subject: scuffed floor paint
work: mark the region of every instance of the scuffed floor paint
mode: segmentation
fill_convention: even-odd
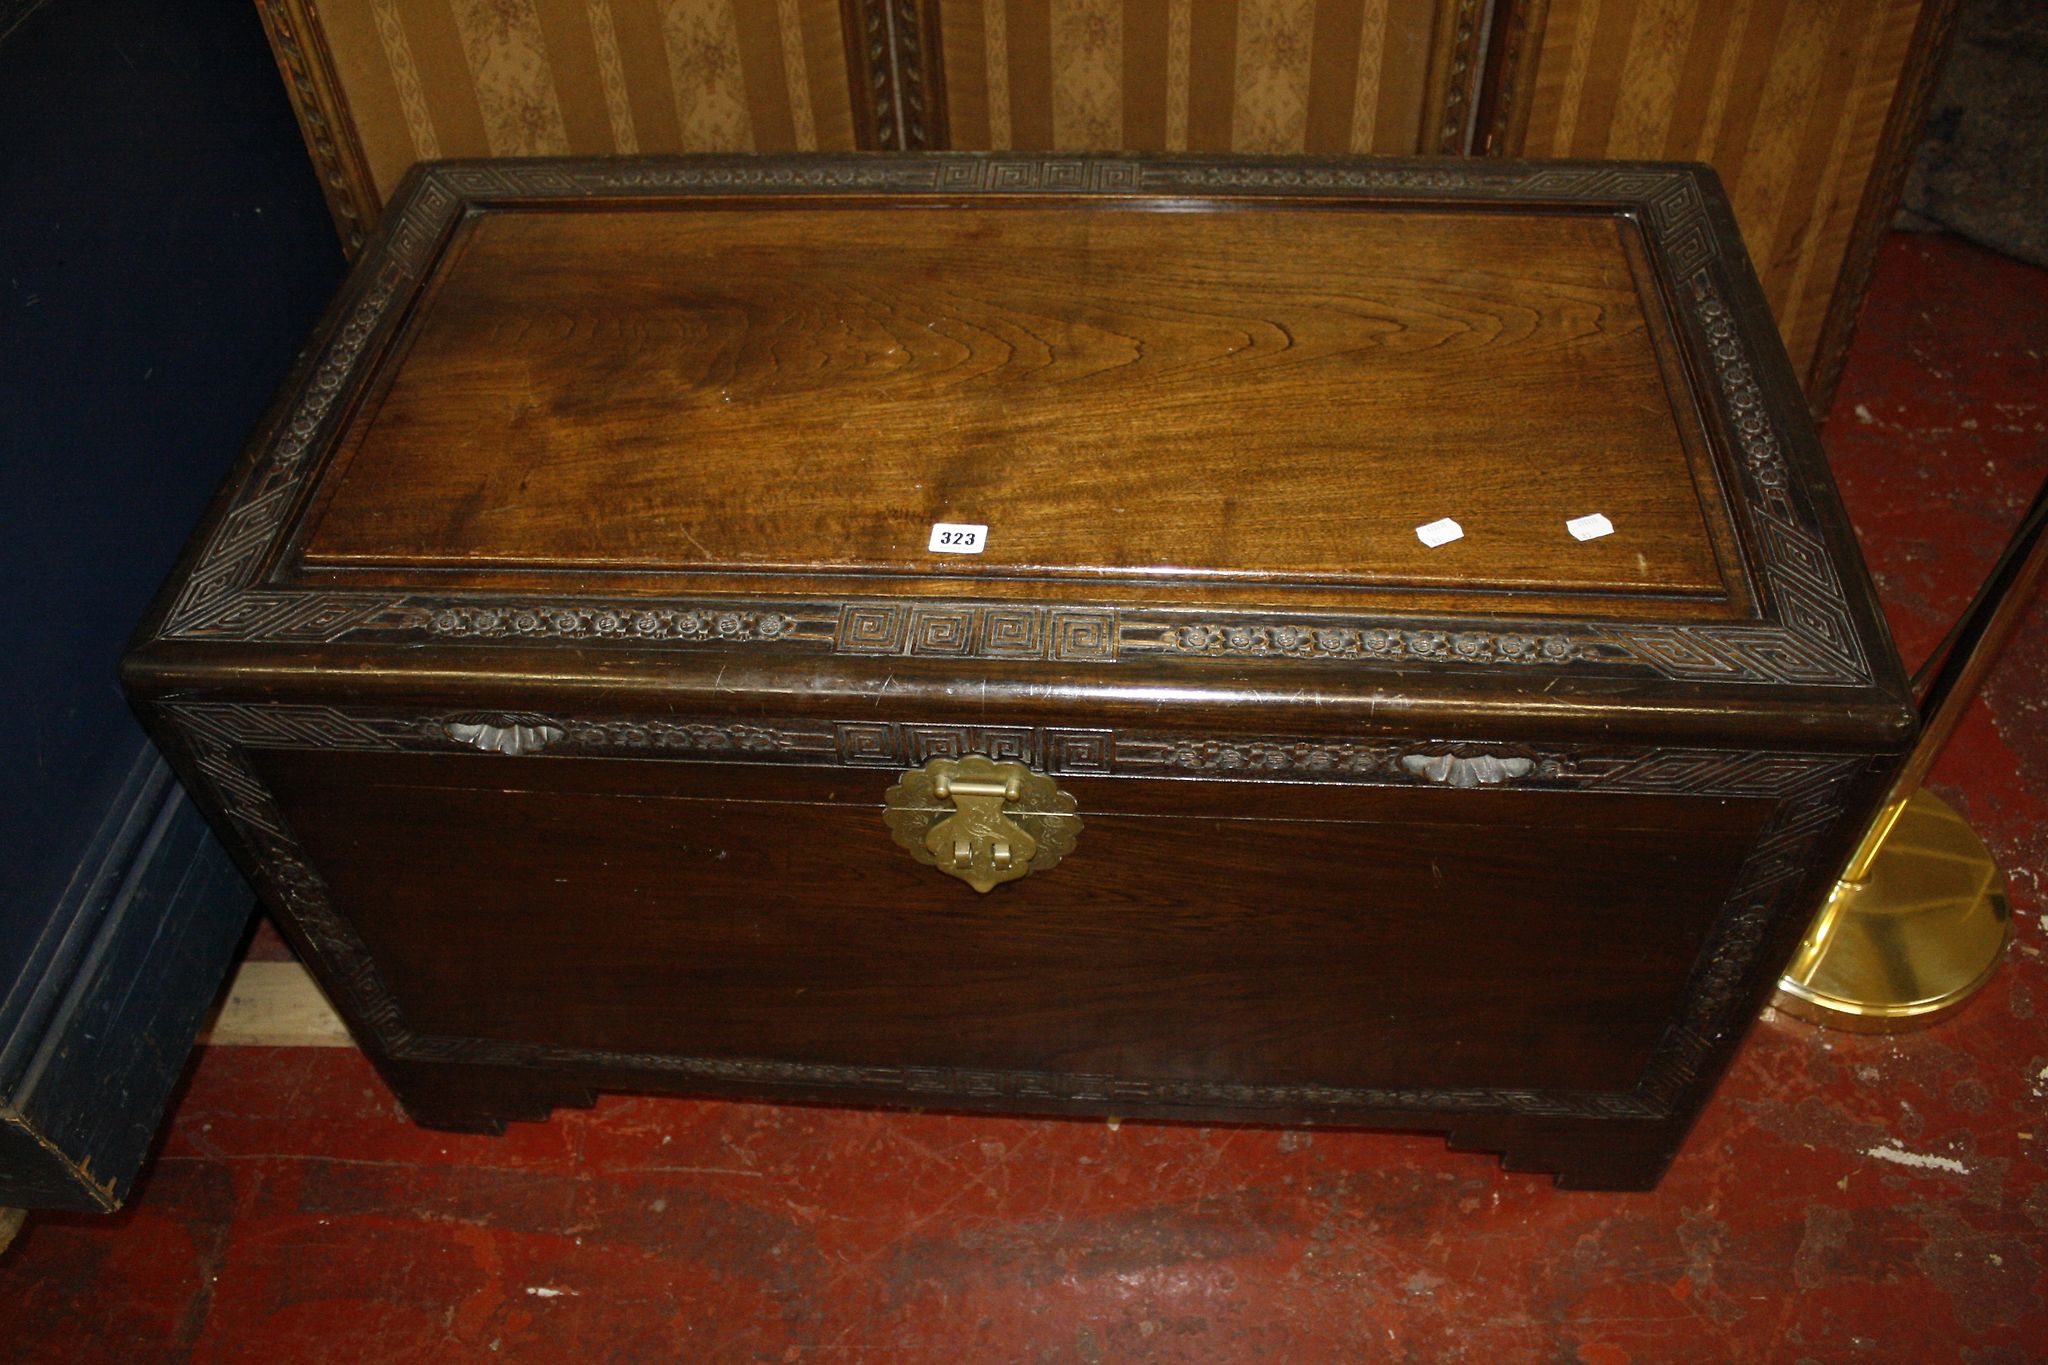
[[[1926,1170],[1941,1170],[1960,1175],[1969,1175],[1969,1168],[1959,1160],[1949,1157],[1913,1152],[1897,1146],[1869,1148],[1865,1155],[1909,1167]]]
[[[1568,1193],[1420,1136],[1011,1120],[613,1097],[495,1139],[427,1133],[407,1124],[359,1056],[337,1049],[207,1048],[198,1060],[142,1195],[120,1216],[38,1218],[0,1261],[0,1357],[52,1362],[254,1361],[1281,1362],[1947,1362],[2010,1365],[2048,1358],[2048,1020],[2040,917],[2048,852],[2048,613],[2035,610],[1939,768],[1935,782],[2005,860],[2019,922],[2013,958],[1971,1010],[1934,1032],[1892,1039],[1829,1035],[1772,1015],[1760,1025],[1660,1191],[1633,1196]],[[1826,440],[1904,652],[1917,661],[1960,608],[2048,467],[2048,276],[1946,239],[1891,239]]]

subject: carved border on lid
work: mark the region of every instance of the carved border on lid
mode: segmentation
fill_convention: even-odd
[[[658,647],[766,647],[851,654],[895,652],[874,642],[901,639],[905,654],[994,660],[1031,657],[1107,665],[1131,656],[1244,663],[1276,658],[1372,666],[1618,669],[1679,681],[1838,686],[1870,683],[1874,674],[1812,508],[1788,476],[1785,435],[1764,396],[1764,377],[1726,299],[1731,284],[1716,254],[1716,229],[1692,172],[1635,165],[1145,159],[1080,156],[941,155],[926,156],[446,162],[427,168],[393,210],[316,363],[203,547],[164,620],[164,636],[234,642],[422,638],[485,644],[537,635]],[[277,587],[265,575],[316,460],[306,458],[333,435],[351,380],[394,331],[450,223],[473,202],[597,196],[879,192],[948,194],[1121,194],[1246,193],[1608,204],[1639,215],[1673,277],[1679,326],[1707,367],[1705,396],[1734,456],[1733,491],[1746,509],[1746,540],[1779,621],[1684,624],[1432,621],[1391,613],[1367,617],[1227,611],[1211,613],[1030,603],[863,601],[526,599],[477,594],[386,594]],[[689,625],[642,630],[648,616],[672,623],[704,617],[720,624],[709,634]],[[630,612],[632,629],[606,625]]]
[[[421,1060],[658,1071],[705,1080],[900,1091],[966,1098],[1001,1096],[1192,1105],[1578,1117],[1667,1117],[1675,1112],[1746,1018],[1766,939],[1811,871],[1812,853],[1843,813],[1842,794],[1870,760],[1860,756],[1675,748],[1604,750],[1388,739],[1333,742],[1031,727],[794,719],[741,722],[668,716],[600,717],[489,711],[397,713],[365,708],[232,702],[174,702],[152,706],[200,793],[251,858],[258,888],[299,926],[324,980],[353,1024],[392,1056]],[[1667,1029],[1635,1089],[1624,1092],[1384,1089],[1132,1080],[1089,1075],[909,1067],[857,1067],[617,1053],[418,1033],[410,1027],[361,938],[337,907],[250,759],[257,750],[446,753],[482,763],[548,762],[575,756],[914,768],[930,757],[974,752],[1017,759],[1060,775],[1257,776],[1482,791],[1497,787],[1767,799],[1777,807],[1736,875],[1695,961],[1682,1015]],[[518,735],[509,747],[494,732]]]

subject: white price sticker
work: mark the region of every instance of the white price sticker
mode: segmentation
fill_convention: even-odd
[[[1446,517],[1415,528],[1415,533],[1424,545],[1430,548],[1436,548],[1462,538],[1464,534],[1463,528],[1454,519]]]
[[[980,554],[986,549],[988,526],[978,524],[936,523],[932,525],[928,548],[932,552],[956,554]]]
[[[1566,521],[1566,529],[1577,540],[1581,542],[1613,534],[1614,528],[1609,518],[1599,512]]]

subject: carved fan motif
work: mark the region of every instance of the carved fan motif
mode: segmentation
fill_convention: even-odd
[[[515,757],[539,751],[564,737],[564,729],[542,722],[527,722],[505,717],[496,721],[446,722],[443,728],[449,738],[472,746],[483,752],[496,752]]]
[[[1487,754],[1465,756],[1446,754],[1410,754],[1402,757],[1401,766],[1407,772],[1433,782],[1460,788],[1499,785],[1510,780],[1527,776],[1536,766],[1532,759],[1519,756],[1498,756]]]

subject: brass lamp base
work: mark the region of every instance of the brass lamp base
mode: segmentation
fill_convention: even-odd
[[[1914,792],[1885,836],[1862,881],[1839,881],[1780,982],[1775,1004],[1780,1010],[1824,1027],[1864,1033],[1902,1032],[1934,1024],[1959,1010],[1992,976],[2011,937],[2011,915],[2003,878],[1985,845],[1953,808],[1923,787]]]

